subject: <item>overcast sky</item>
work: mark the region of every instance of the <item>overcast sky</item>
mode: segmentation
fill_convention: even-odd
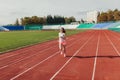
[[[15,22],[16,18],[20,18],[19,19],[26,16],[35,16],[33,15],[40,16],[46,16],[50,14],[53,15],[58,15],[65,16],[70,17],[68,16],[73,16],[77,18],[77,20],[80,20],[81,18],[85,18],[85,16],[86,12],[91,11],[97,10],[98,11],[105,11],[109,9],[116,9],[116,8],[120,10],[120,7],[119,0],[0,0],[0,25],[5,24],[10,24]]]

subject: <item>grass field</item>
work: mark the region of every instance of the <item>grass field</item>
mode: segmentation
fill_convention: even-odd
[[[0,53],[2,53],[9,50],[15,49],[20,47],[29,45],[33,44],[40,43],[50,40],[56,39],[58,36],[58,31],[14,31],[10,32],[0,32]],[[67,36],[81,32],[85,31],[83,30],[71,30],[67,31]]]

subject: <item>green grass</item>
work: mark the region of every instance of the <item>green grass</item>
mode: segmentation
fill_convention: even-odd
[[[33,44],[40,43],[50,40],[56,39],[58,36],[58,31],[13,31],[11,32],[0,32],[0,52],[3,52],[14,49],[24,46],[30,45]],[[70,35],[75,34],[81,32],[85,31],[84,30],[80,31],[82,30],[68,30],[67,32],[67,36]]]

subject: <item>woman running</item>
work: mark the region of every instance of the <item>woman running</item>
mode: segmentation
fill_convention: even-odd
[[[59,37],[59,45],[60,53],[63,54],[64,52],[64,57],[66,57],[66,39],[65,34],[66,32],[64,28],[62,27],[60,28]]]

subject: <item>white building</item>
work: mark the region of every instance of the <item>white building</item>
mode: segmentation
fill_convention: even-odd
[[[96,11],[90,11],[92,12],[88,12],[87,15],[87,22],[90,23],[94,21],[95,21],[96,24],[97,20],[98,12]]]

